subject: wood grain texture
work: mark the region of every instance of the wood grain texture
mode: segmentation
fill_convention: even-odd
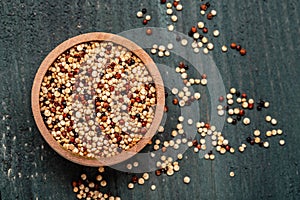
[[[300,92],[299,81],[300,70],[299,66],[300,54],[300,6],[298,0],[257,0],[251,1],[229,0],[211,0],[211,7],[218,11],[218,15],[209,25],[210,30],[217,28],[222,33],[218,38],[214,38],[215,48],[212,55],[221,74],[226,88],[233,86],[247,93],[256,99],[268,99],[271,103],[271,107],[261,113],[251,112],[252,124],[264,130],[271,128],[262,121],[267,113],[278,119],[278,127],[282,128],[286,134],[284,138],[287,144],[283,147],[278,146],[278,137],[271,139],[269,150],[250,146],[243,154],[217,156],[216,160],[212,162],[201,159],[190,150],[185,153],[186,159],[181,162],[181,170],[172,177],[162,176],[157,178],[152,174],[150,181],[143,186],[137,186],[133,191],[126,188],[131,176],[113,169],[108,169],[109,183],[109,190],[125,199],[235,199],[239,200],[262,199],[300,199],[300,154],[298,145],[300,140],[299,105]],[[98,31],[115,33],[143,26],[140,19],[135,17],[137,10],[146,7],[153,17],[148,26],[165,27],[169,20],[165,13],[165,9],[155,1],[104,0],[64,1],[45,1],[21,0],[17,1],[1,0],[0,5],[0,75],[1,85],[0,100],[0,136],[1,140],[0,151],[1,164],[0,169],[0,200],[19,199],[75,199],[70,183],[79,177],[80,172],[94,173],[95,169],[81,166],[70,162],[61,157],[46,144],[37,129],[31,111],[30,95],[34,76],[40,64],[49,52],[66,39],[84,33]],[[198,1],[183,1],[184,8],[175,29],[186,34],[191,25],[195,25],[199,17]],[[235,145],[240,144],[251,130],[247,127],[226,125],[222,131]],[[224,44],[228,45],[233,41],[239,43],[248,50],[247,56],[242,57],[232,50],[225,54],[218,49]],[[209,101],[208,94],[203,93],[202,120],[206,120]],[[153,57],[156,62],[165,62],[171,66],[175,66],[179,58],[171,57],[164,60]],[[186,175],[191,175],[191,184],[183,184],[182,178]],[[157,191],[151,192],[149,188],[152,183],[157,184]],[[228,177],[232,169],[237,175],[233,178]],[[167,116],[178,114],[176,110],[171,110]],[[167,127],[173,127],[168,122]]]

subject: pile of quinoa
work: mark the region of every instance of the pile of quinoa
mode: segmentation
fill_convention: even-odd
[[[110,157],[124,151],[128,150],[140,141],[151,125],[154,116],[156,103],[156,89],[151,76],[143,62],[133,53],[123,46],[111,42],[101,41],[84,43],[74,46],[59,56],[46,72],[41,85],[39,103],[40,101],[40,110],[45,124],[55,140],[65,148],[76,154],[92,158],[97,157]]]

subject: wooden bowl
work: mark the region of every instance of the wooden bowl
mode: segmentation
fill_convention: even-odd
[[[133,42],[123,37],[109,33],[97,32],[80,35],[67,40],[58,46],[52,51],[48,55],[41,64],[37,72],[33,83],[32,92],[32,110],[36,124],[40,132],[46,141],[58,154],[71,161],[82,165],[95,167],[102,166],[108,166],[117,164],[130,158],[143,149],[156,133],[162,119],[165,101],[164,85],[159,71],[155,64],[148,54],[140,47]],[[40,110],[39,97],[40,90],[42,81],[48,68],[53,64],[57,57],[72,47],[81,43],[90,42],[92,41],[109,41],[123,46],[140,58],[145,65],[152,77],[155,84],[157,100],[153,121],[147,132],[139,142],[127,151],[123,151],[115,156],[99,158],[90,158],[76,154],[62,147],[53,137],[44,123]]]

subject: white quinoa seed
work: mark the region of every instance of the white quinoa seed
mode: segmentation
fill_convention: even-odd
[[[81,177],[82,180],[86,180],[87,178],[86,174],[82,174]]]
[[[96,178],[97,181],[101,181],[102,180],[102,176],[101,175],[97,175]]]
[[[189,184],[190,182],[190,177],[186,176],[183,178],[183,182],[186,184]]]
[[[269,146],[269,141],[268,143],[267,141],[263,143],[263,146],[266,148],[270,147]]]
[[[277,120],[273,118],[272,120],[271,118],[271,123],[272,125],[276,125],[277,124]]]
[[[203,43],[201,42],[199,42],[197,43],[199,48],[203,47]]]
[[[210,157],[210,155],[209,154],[205,154],[204,157],[207,161]]]
[[[193,123],[193,120],[192,119],[188,119],[187,123],[190,125],[194,124]]]
[[[100,183],[101,187],[106,187],[107,183],[105,180],[102,180]]]
[[[194,152],[197,153],[199,152],[199,149],[196,147],[194,147]]]
[[[223,116],[225,114],[224,110],[218,110],[217,112],[219,116]]]
[[[180,152],[177,156],[177,157],[180,161],[183,157],[183,156]]]
[[[245,148],[242,146],[241,146],[238,148],[240,152],[244,152]]]
[[[227,104],[232,105],[234,102],[234,100],[232,99],[228,99],[227,102]]]
[[[129,183],[128,186],[129,189],[133,189],[134,188],[134,184],[133,183]]]
[[[199,40],[200,34],[197,32],[193,34],[193,38],[197,40],[198,38]]]
[[[233,97],[234,96],[230,93],[229,92],[226,96],[227,99],[232,99]]]
[[[244,125],[249,125],[251,123],[250,118],[245,117],[243,120]]]
[[[181,45],[184,46],[186,46],[188,43],[187,39],[182,39],[181,41]]]
[[[204,54],[208,54],[209,52],[208,48],[204,48],[203,51]]]
[[[152,20],[151,19],[151,16],[150,15],[146,15],[145,19],[148,21]]]
[[[144,178],[139,178],[138,180],[138,184],[143,185],[145,181]]]
[[[279,139],[279,143],[281,146],[285,145],[285,140],[281,139],[280,141]]]
[[[235,175],[236,174],[232,171],[229,173],[230,177],[234,177]]]
[[[138,11],[136,15],[137,15],[138,18],[141,18],[143,15],[144,14],[140,11]]]
[[[236,93],[236,89],[232,87],[233,88],[229,88],[231,89],[229,90],[231,94],[235,94]]]
[[[176,172],[180,170],[180,166],[178,165],[174,165],[174,171],[176,171]]]
[[[266,122],[271,122],[272,119],[271,116],[266,116],[265,118]]]
[[[170,50],[174,49],[173,48],[173,44],[172,43],[168,43],[167,48]]]
[[[182,79],[186,79],[188,77],[187,74],[188,73],[182,73],[181,76]]]
[[[174,173],[173,169],[168,169],[167,171],[167,175],[170,176],[172,176]]]
[[[133,166],[136,167],[140,166],[139,165],[139,164],[136,160],[134,163],[133,161]]]
[[[267,108],[270,106],[270,103],[266,101],[264,104],[264,107]]]
[[[238,115],[240,111],[240,109],[238,108],[234,108],[233,111],[235,115]]]
[[[174,129],[171,133],[172,137],[176,137],[178,134],[179,133],[175,130]]]
[[[183,8],[182,4],[178,4],[176,7],[176,10],[181,11]]]
[[[258,144],[259,142],[260,144],[261,139],[259,137],[255,137],[254,140],[254,142]]]
[[[185,106],[185,101],[184,100],[180,100],[179,103],[180,108],[181,107]]]
[[[160,125],[158,129],[159,134],[160,133],[164,132],[164,127]]]
[[[218,15],[217,14],[217,11],[215,10],[211,10],[211,14],[214,16]]]
[[[179,150],[179,145],[178,144],[174,144],[173,149],[177,150],[178,148]]]
[[[185,95],[188,97],[192,96],[191,95],[191,93],[192,92],[189,91],[185,92]],[[187,98],[187,100],[188,100],[188,99]]]
[[[223,45],[221,48],[222,52],[227,52],[228,49],[227,46]]]
[[[167,3],[166,6],[168,9],[172,8],[172,3]]]
[[[284,132],[280,129],[277,129],[277,134],[280,135]]]
[[[204,44],[208,43],[208,38],[207,37],[203,37],[201,40],[202,43]]]
[[[179,122],[183,122],[184,121],[184,117],[183,116],[179,116],[178,119]]]
[[[214,30],[213,33],[214,36],[217,37],[218,37],[220,33],[219,34],[219,30]]]
[[[166,50],[165,52],[165,56],[168,57],[170,56],[170,51]]]
[[[249,99],[248,102],[250,104],[254,104],[254,99]]]
[[[200,49],[196,47],[196,48],[193,49],[193,52],[197,54],[198,53],[200,52]]]
[[[191,78],[190,77],[189,81],[192,85],[193,84],[195,83],[195,79]]]
[[[174,31],[174,25],[170,24],[172,25],[168,25],[167,29],[168,27],[168,31],[171,31],[169,32]]]
[[[266,134],[267,137],[271,137],[272,135],[272,131],[267,131]]]
[[[159,51],[158,54],[159,57],[163,57],[164,56],[164,52],[163,51]]]
[[[156,185],[152,184],[151,187],[152,192],[153,191],[156,190]]]
[[[198,22],[197,26],[199,26],[197,27],[201,29],[204,28],[205,25],[204,22],[200,22],[202,21]]]
[[[228,145],[229,141],[226,139],[224,140],[223,141],[223,145]]]
[[[239,96],[236,100],[237,103],[241,103],[242,101],[242,100]]]
[[[179,92],[177,88],[172,88],[172,91],[171,89],[172,94],[177,95],[178,93]]]
[[[132,163],[131,165],[130,163],[126,165],[127,169],[130,170],[132,169]]]
[[[260,132],[257,128],[256,131],[255,129],[253,135],[256,136],[260,136]]]
[[[214,154],[210,154],[209,157],[210,160],[214,160],[215,159],[215,155]]]
[[[157,50],[153,48],[149,51],[151,51],[151,54],[156,54],[157,52]]]
[[[183,129],[183,125],[180,123],[178,123],[176,127],[178,130],[179,130]]]
[[[206,84],[207,86],[207,79],[201,79],[201,85],[205,86]]]
[[[166,10],[166,13],[169,15],[173,14],[173,10],[170,8]]]
[[[194,94],[194,98],[197,100],[200,99],[201,95],[199,92],[197,92]]]
[[[242,105],[243,108],[248,108],[248,104],[249,106],[248,102],[243,102]]]
[[[233,122],[233,118],[229,117],[227,119],[227,123],[232,123]]]
[[[171,19],[173,22],[177,22],[178,19],[176,15],[172,15],[171,18]]]
[[[213,50],[214,46],[212,43],[209,43],[208,42],[207,47],[209,50]]]
[[[235,149],[231,147],[230,149],[230,153],[234,153],[235,151]]]
[[[98,170],[98,172],[103,173],[105,170],[105,168],[103,167],[99,167]]]

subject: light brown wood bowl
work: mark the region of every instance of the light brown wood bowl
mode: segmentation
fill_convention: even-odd
[[[130,158],[136,154],[144,148],[156,133],[162,119],[164,110],[165,100],[165,95],[163,81],[157,67],[151,58],[143,49],[133,42],[123,37],[108,33],[98,32],[89,33],[80,35],[67,40],[60,44],[55,49],[51,51],[41,64],[37,72],[33,83],[32,92],[32,110],[36,124],[40,132],[46,141],[58,154],[71,161],[82,165],[95,167],[102,166],[109,166],[117,164]],[[127,151],[123,151],[116,155],[108,158],[104,157],[100,159],[93,158],[89,158],[75,154],[70,151],[63,148],[53,137],[45,125],[40,111],[39,96],[41,84],[47,70],[57,58],[60,55],[75,45],[92,41],[109,41],[123,46],[140,58],[147,68],[153,79],[155,84],[157,97],[157,102],[155,110],[155,114],[151,125],[147,132],[137,144]]]

